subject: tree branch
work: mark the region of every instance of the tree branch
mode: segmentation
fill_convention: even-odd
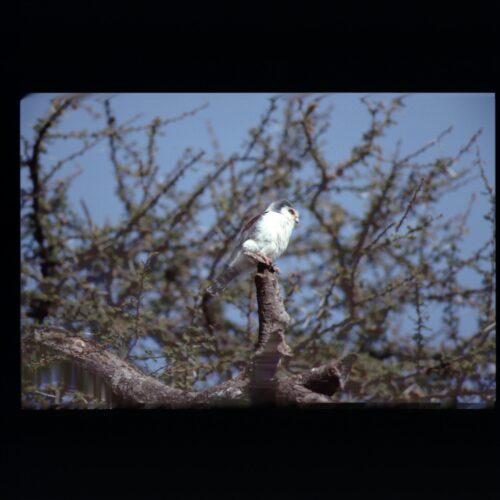
[[[167,409],[224,406],[234,405],[243,406],[255,403],[252,392],[255,396],[255,377],[260,376],[265,382],[265,367],[262,362],[272,350],[272,346],[280,345],[272,341],[273,337],[257,352],[252,366],[234,378],[199,392],[181,390],[167,386],[156,378],[143,373],[134,366],[83,335],[56,328],[44,328],[23,339],[23,350],[28,350],[36,346],[42,347],[55,354],[71,361],[93,374],[99,375],[110,388],[116,398],[121,401],[121,406],[147,408],[163,408]],[[343,388],[356,357],[355,355],[350,355],[337,362],[331,362],[298,375],[274,380],[270,382],[274,390],[273,399],[277,404],[318,403],[331,402],[330,396]],[[282,345],[281,350],[287,350]]]
[[[280,361],[283,356],[292,356],[291,348],[286,343],[284,333],[290,321],[290,317],[286,311],[280,295],[279,286],[275,272],[266,264],[258,262],[258,271],[255,278],[257,294],[259,321],[259,334],[254,357],[252,361],[251,370],[250,396],[254,403],[276,402],[276,385],[275,376]]]
[[[280,379],[278,383],[278,402],[283,403],[320,403],[331,402],[331,397],[340,390],[343,390],[347,381],[352,368],[357,359],[357,354],[350,354],[337,361],[332,361],[303,373],[291,377]]]
[[[42,346],[54,353],[72,361],[79,366],[94,374],[98,374],[109,387],[117,398],[126,402],[126,406],[140,406],[147,405],[171,408],[185,407],[190,404],[194,394],[167,386],[155,378],[144,374],[132,365],[93,341],[76,334],[61,329],[48,328],[37,330],[33,336],[24,340],[25,347],[31,344]]]

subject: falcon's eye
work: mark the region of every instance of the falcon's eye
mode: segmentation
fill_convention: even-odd
[[[288,209],[288,210],[290,214],[294,215],[294,210],[292,209]]]

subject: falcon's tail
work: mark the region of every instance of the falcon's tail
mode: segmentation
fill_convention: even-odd
[[[227,286],[231,280],[232,280],[244,270],[236,266],[232,266],[234,267],[229,267],[221,273],[221,275],[212,282],[210,286],[206,289],[206,293],[210,295],[215,296],[219,295]]]

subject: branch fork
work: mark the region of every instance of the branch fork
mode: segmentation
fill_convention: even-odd
[[[154,376],[144,374],[134,366],[83,335],[56,328],[43,328],[23,340],[23,348],[28,348],[30,344],[39,345],[68,359],[92,373],[100,375],[123,406],[147,408],[177,408],[259,404],[287,404],[328,403],[335,392],[343,389],[350,371],[356,359],[356,355],[351,354],[337,362],[331,362],[300,374],[282,378],[276,376],[279,365],[283,358],[292,356],[292,350],[285,341],[285,331],[291,321],[281,297],[276,272],[270,264],[257,254],[257,272],[255,276],[259,319],[259,332],[254,354],[247,369],[235,378],[199,392],[181,390],[167,386]]]

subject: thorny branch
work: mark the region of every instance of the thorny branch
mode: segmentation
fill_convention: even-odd
[[[210,130],[213,154],[186,151],[175,167],[161,163],[160,149],[170,147],[169,136],[159,141],[164,126],[193,118],[202,107],[173,118],[155,118],[140,125],[138,115],[119,123],[113,99],[104,104],[104,114],[95,113],[90,98],[75,97],[55,101],[48,115],[39,121],[32,140],[23,138],[21,167],[28,171],[21,193],[22,316],[23,332],[28,334],[43,321],[63,326],[71,332],[90,331],[94,342],[116,355],[128,338],[129,361],[163,385],[188,393],[203,394],[211,384],[227,399],[239,400],[251,372],[245,371],[257,332],[251,332],[257,316],[251,280],[244,277],[227,289],[222,300],[200,304],[199,293],[216,274],[232,248],[241,223],[274,199],[287,198],[294,202],[305,218],[284,256],[280,258],[282,292],[291,321],[286,325],[286,340],[295,355],[281,359],[286,377],[276,379],[278,393],[302,393],[302,401],[331,401],[330,396],[296,388],[300,376],[315,366],[326,366],[351,351],[359,355],[346,388],[333,396],[339,401],[378,401],[443,399],[446,395],[490,401],[494,396],[495,334],[495,196],[490,167],[480,157],[479,131],[445,157],[431,157],[433,148],[452,132],[451,126],[429,142],[404,155],[388,150],[381,139],[397,132],[395,117],[410,96],[390,101],[363,99],[369,119],[368,126],[345,159],[320,142],[336,118],[314,94],[291,99],[273,98],[239,150],[222,154],[214,127]],[[99,223],[84,200],[74,208],[67,193],[75,175],[62,176],[77,161],[85,168],[86,154],[98,143],[106,148],[103,166],[114,173],[126,215],[120,221]],[[464,207],[464,214],[441,213],[441,201],[460,194],[477,179],[483,183],[489,206],[484,216],[491,226],[490,235],[467,252],[468,214],[473,214],[479,204]],[[411,378],[418,357],[407,314],[415,308],[415,286],[419,286],[420,309],[433,317],[422,326],[432,326],[419,350],[420,375]],[[58,127],[67,114],[81,111],[97,123],[93,129],[68,131]],[[159,252],[148,274],[149,287],[141,288],[133,268],[152,252]],[[464,315],[476,321],[481,334],[469,343],[463,337]],[[62,157],[54,152],[60,140],[78,145]],[[439,355],[444,364],[457,359],[448,371],[435,361]],[[264,278],[270,283],[277,278],[267,269]],[[475,283],[461,276],[475,276]]]
[[[23,338],[23,350],[28,351],[35,346],[41,346],[52,352],[70,359],[78,365],[99,376],[109,385],[115,395],[128,407],[157,408],[182,408],[237,404],[249,405],[251,393],[255,391],[255,381],[248,378],[244,373],[232,379],[198,392],[176,389],[165,384],[153,376],[144,374],[134,366],[94,342],[83,335],[69,332],[62,329],[45,328],[35,331],[33,335]],[[280,380],[277,386],[277,401],[281,404],[321,401],[326,399],[318,395],[325,394],[331,396],[344,386],[356,357],[351,355],[338,363],[332,362],[325,366],[318,367],[297,377]]]

